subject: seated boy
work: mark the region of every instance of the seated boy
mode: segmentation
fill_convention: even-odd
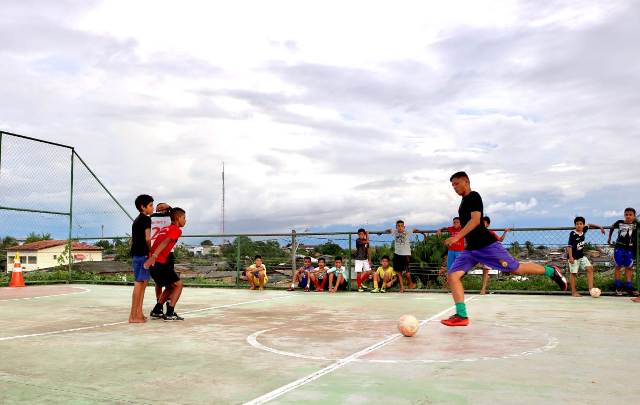
[[[303,260],[303,266],[301,267],[294,273],[292,283],[288,291],[294,291],[296,284],[306,292],[310,292],[310,282],[309,273],[314,270],[310,257],[306,256]]]
[[[385,293],[387,288],[390,288],[398,279],[397,275],[393,268],[390,265],[390,258],[386,255],[381,258],[381,265],[374,274],[374,289],[370,292],[375,293]],[[379,290],[379,281],[382,281],[382,285]]]
[[[246,276],[250,286],[250,290],[254,290],[258,288],[263,291],[265,286],[268,281],[267,272],[266,266],[262,263],[262,258],[259,254],[254,257],[255,263],[249,266],[246,270]]]
[[[346,290],[349,282],[349,276],[348,272],[346,268],[342,266],[342,257],[338,256],[335,259],[335,263],[333,267],[327,271],[329,279],[329,293],[335,293],[339,289]]]
[[[323,292],[324,289],[328,280],[327,274],[326,261],[324,258],[318,258],[318,267],[312,270],[309,275],[309,279],[311,283],[313,283],[316,292]]]

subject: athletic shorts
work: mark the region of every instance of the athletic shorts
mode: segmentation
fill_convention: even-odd
[[[588,258],[583,256],[584,257],[578,258],[580,259],[575,259],[573,264],[569,262],[568,264],[569,266],[570,273],[575,274],[579,273],[577,272],[586,270],[587,267],[591,267],[592,266]]]
[[[299,282],[298,287],[302,288],[306,288],[309,280],[307,274],[305,273],[306,274],[302,277],[301,278]]]
[[[631,249],[622,248],[616,247],[614,250],[614,257],[616,266],[623,267],[632,267],[634,264],[635,255],[635,251]]]
[[[157,286],[166,287],[172,285],[180,280],[179,275],[175,271],[174,266],[168,262],[166,263],[160,263],[156,262],[150,269],[150,274]]]
[[[393,268],[391,268],[387,270],[386,271],[380,268],[377,271],[377,273],[380,279],[384,279],[386,275],[387,276],[391,279],[396,276],[397,276],[397,274]]]
[[[260,281],[259,277],[260,271],[255,271],[257,272],[252,272],[254,286],[259,287],[260,285]],[[269,280],[267,275],[265,273],[264,278],[264,285],[266,285],[268,281]]]
[[[409,255],[400,255],[394,254],[393,259],[393,268],[396,273],[403,273],[407,271],[409,271],[409,265],[411,260],[411,256]]]
[[[468,272],[478,264],[482,264],[501,271],[502,272],[512,272],[518,269],[520,264],[517,260],[510,255],[500,242],[495,242],[481,249],[463,251],[456,259],[451,268],[448,269],[448,273],[460,271]]]
[[[133,256],[132,261],[134,276],[136,282],[142,282],[150,280],[150,273],[149,269],[145,269],[143,265],[148,258],[145,256]]]
[[[463,251],[459,251],[449,250],[447,256],[447,269],[451,269],[456,259]]]
[[[368,260],[355,260],[355,271],[356,273],[360,273],[364,271],[367,272],[371,271],[371,268]]]

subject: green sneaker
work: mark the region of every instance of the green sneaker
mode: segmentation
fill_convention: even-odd
[[[377,288],[374,289],[369,292],[374,293],[378,293],[381,291]]]
[[[381,288],[383,289],[380,289],[381,294],[382,293],[386,293],[386,289],[385,288]]]
[[[371,288],[363,284],[362,284],[361,288],[366,291],[370,290]]]

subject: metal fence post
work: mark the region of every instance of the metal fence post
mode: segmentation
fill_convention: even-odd
[[[351,279],[352,277],[351,269],[352,263],[352,234],[349,234],[348,243],[347,264],[347,270],[349,275],[348,290],[349,291],[351,291],[352,285]]]
[[[292,270],[292,277],[296,270],[296,258],[297,248],[296,235],[296,231],[292,229],[291,238],[291,250]]]
[[[73,205],[74,183],[74,157],[75,151],[72,147],[71,152],[71,160],[70,183],[69,218],[68,246],[68,283],[70,283],[72,279],[72,256],[73,258],[72,249],[72,236],[73,214]]]
[[[237,246],[236,249],[237,249],[236,256],[236,287],[239,287],[240,283],[240,277],[241,257],[241,239],[238,237],[236,237]]]

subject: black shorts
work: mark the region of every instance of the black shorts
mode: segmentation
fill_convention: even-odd
[[[165,263],[155,263],[150,269],[150,273],[156,285],[163,287],[166,287],[172,285],[181,279],[175,271],[173,263],[169,260]]]
[[[393,268],[396,273],[403,273],[409,271],[409,267],[411,260],[411,256],[407,255],[400,255],[394,254],[393,259]]]

